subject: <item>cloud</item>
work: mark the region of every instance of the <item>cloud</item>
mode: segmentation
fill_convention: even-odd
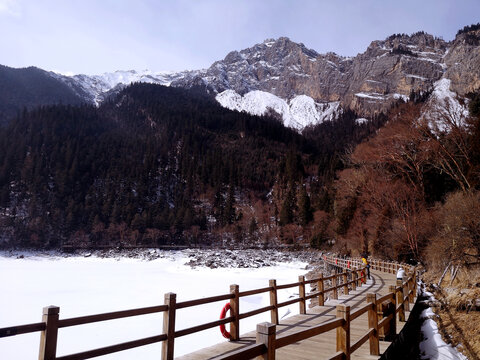
[[[18,0],[0,0],[0,16],[3,15],[18,17],[21,15],[21,11],[20,4]]]

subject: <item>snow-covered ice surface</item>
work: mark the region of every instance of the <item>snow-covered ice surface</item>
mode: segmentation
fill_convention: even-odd
[[[269,286],[268,279],[277,279],[278,284],[297,282],[298,275],[304,274],[307,263],[298,261],[277,264],[273,266],[253,269],[191,267],[184,264],[190,259],[183,251],[167,252],[166,256],[150,261],[122,258],[72,257],[54,257],[27,256],[22,259],[0,255],[0,284],[2,292],[0,299],[0,328],[41,321],[42,307],[50,305],[60,306],[60,319],[163,304],[165,292],[177,293],[177,302],[229,293],[229,284],[238,284],[241,291]],[[60,356],[160,334],[162,333],[162,314],[153,314],[60,329],[57,355]],[[38,356],[39,332],[0,339],[0,359],[33,359]],[[224,301],[197,307],[177,310],[176,331],[218,319]],[[175,357],[224,341],[217,327],[175,340]],[[162,345],[158,343],[102,357],[102,359],[158,359]],[[240,299],[241,313],[269,305],[269,294],[265,293]],[[240,321],[240,333],[254,330],[257,323],[269,320],[269,311]],[[281,309],[279,316],[298,314],[298,303]],[[297,288],[279,291],[279,301],[284,301],[298,292]]]
[[[324,121],[330,121],[335,119],[337,114],[341,111],[339,102],[318,103],[312,98],[306,95],[297,95],[288,102],[280,97],[264,91],[257,90],[251,91],[242,96],[233,90],[226,90],[216,95],[216,100],[224,107],[232,110],[243,111],[253,115],[264,115],[269,108],[281,115],[285,126],[301,131],[307,126],[321,123]]]
[[[431,308],[429,307],[421,313],[421,318],[425,319],[421,328],[422,333],[425,340],[420,343],[420,350],[422,354],[422,359],[449,360],[467,360],[467,358],[453,347],[443,341],[441,334],[439,333],[437,324],[434,319],[435,315]],[[433,298],[432,293],[425,292],[424,294]]]

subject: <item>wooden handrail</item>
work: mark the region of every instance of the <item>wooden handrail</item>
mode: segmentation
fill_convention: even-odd
[[[59,320],[58,325],[59,328],[81,325],[92,323],[123,318],[128,317],[136,316],[161,312],[168,310],[168,306],[164,305],[159,305],[161,306],[156,306],[136,309],[113,312],[94,315],[91,315],[73,318]]]
[[[316,291],[316,292],[311,293],[308,295],[306,295],[305,299],[308,300],[312,299],[313,298],[317,297],[321,294],[325,292],[320,291]]]
[[[226,318],[207,323],[188,328],[174,332],[174,337],[176,338],[198,332],[221,325],[226,324],[234,320],[233,316],[229,317],[226,317]]]
[[[130,349],[163,341],[167,339],[167,334],[159,335],[140,339],[100,348],[83,352],[64,356],[56,357],[56,360],[79,360],[88,359],[113,353]]]
[[[272,287],[263,287],[265,288],[256,289],[245,291],[239,292],[239,297],[243,297],[260,294],[261,293],[267,292],[272,290]]]
[[[176,305],[176,309],[181,309],[183,308],[197,306],[219,301],[232,299],[235,296],[231,294],[226,294],[224,295],[213,296],[211,297],[205,298],[186,301],[177,303]]]
[[[350,320],[352,321],[359,317],[373,308],[373,304],[369,303],[365,305],[358,309],[354,312],[350,314]]]
[[[387,322],[391,321],[394,315],[395,314],[390,314],[390,315],[384,318],[378,323],[378,327],[379,329],[384,327],[385,326]]]
[[[394,296],[394,294],[393,293],[389,293],[385,295],[378,299],[377,300],[377,304],[380,304],[388,300],[393,300]]]
[[[240,320],[246,318],[253,316],[254,316],[263,312],[269,311],[274,309],[275,307],[271,305],[265,307],[250,311],[239,315],[239,318]]]
[[[295,282],[297,283],[285,284],[281,285],[277,285],[277,290],[286,289],[293,287],[299,286],[302,283],[300,282]]]
[[[300,298],[297,298],[290,300],[280,303],[278,303],[277,307],[279,308],[293,304],[301,301],[301,299]]]
[[[350,350],[352,354],[354,352],[363,345],[370,337],[374,333],[374,329],[372,328],[370,328],[363,336],[354,343],[351,345]]]
[[[39,331],[43,331],[46,329],[46,325],[43,321],[39,323],[28,324],[15,326],[10,327],[0,328],[0,338],[30,333]]]

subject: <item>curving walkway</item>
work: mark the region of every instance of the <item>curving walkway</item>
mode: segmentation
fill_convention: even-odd
[[[372,279],[354,291],[350,290],[349,295],[339,295],[337,300],[329,299],[325,302],[325,306],[316,306],[307,310],[307,314],[296,315],[282,320],[276,328],[277,337],[290,334],[296,331],[334,319],[336,315],[336,305],[342,304],[351,306],[352,312],[366,304],[366,294],[371,293],[376,293],[378,297],[387,294],[390,286],[395,285],[396,279],[394,274],[377,271],[371,271]],[[276,352],[276,359],[292,360],[297,359],[328,359],[336,354],[336,331],[330,331],[326,333],[280,348]],[[178,358],[184,360],[211,359],[234,352],[234,351],[256,343],[256,332],[254,331],[242,335],[239,341],[227,341]],[[351,323],[351,341],[354,342],[368,330],[367,314],[363,314]],[[351,355],[351,359],[378,359],[378,356],[370,355],[368,341]],[[383,353],[391,342],[380,341],[380,353]],[[405,323],[397,321],[397,335]],[[409,312],[405,312],[407,320]]]

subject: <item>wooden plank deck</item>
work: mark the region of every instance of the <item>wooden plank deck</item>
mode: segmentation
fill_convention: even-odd
[[[281,321],[277,328],[277,338],[335,318],[337,304],[351,305],[351,312],[366,304],[366,293],[377,293],[377,298],[389,293],[389,286],[395,285],[396,279],[394,274],[376,271],[371,271],[372,279],[354,291],[350,290],[349,295],[339,295],[339,300],[328,300],[324,306],[317,306],[307,310],[307,314],[292,316]],[[334,330],[276,350],[276,358],[281,360],[304,359],[328,359],[336,353],[336,332]],[[212,359],[218,356],[228,354],[240,348],[255,344],[257,334],[253,331],[242,335],[239,341],[227,341],[177,358],[183,360]],[[352,321],[351,328],[351,345],[368,331],[367,313]],[[372,356],[369,352],[369,343],[368,341],[351,355],[351,359],[378,359],[378,356]],[[380,341],[380,353],[384,352],[391,342]],[[405,324],[397,320],[397,335]],[[406,312],[407,320],[410,312]]]

